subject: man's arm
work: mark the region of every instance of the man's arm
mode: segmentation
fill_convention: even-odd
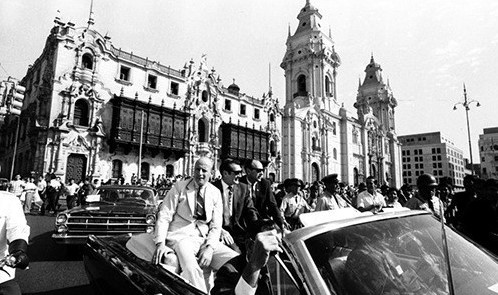
[[[6,218],[6,235],[9,242],[9,254],[13,256],[16,260],[10,266],[24,269],[28,266],[29,260],[26,253],[27,251],[27,244],[30,232],[30,228],[27,224],[21,204],[17,197],[9,197],[10,203],[8,214]],[[6,196],[2,196],[0,197],[7,198]]]

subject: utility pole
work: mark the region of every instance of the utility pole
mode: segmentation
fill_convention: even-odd
[[[144,117],[144,111],[142,108],[141,113],[141,118],[140,137],[139,144],[138,163],[138,168],[137,177],[141,184],[142,179],[141,170],[141,166],[142,160],[141,162],[142,155],[142,151],[143,135]]]

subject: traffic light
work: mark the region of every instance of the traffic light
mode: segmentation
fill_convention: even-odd
[[[10,103],[8,112],[13,115],[20,115],[23,104],[26,87],[20,85],[17,81],[14,81],[11,90],[10,99]]]

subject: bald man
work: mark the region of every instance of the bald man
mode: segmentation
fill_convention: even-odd
[[[156,250],[152,261],[157,264],[161,261],[170,248],[175,251],[182,271],[180,275],[203,292],[209,292],[208,278],[204,276],[205,271],[211,269],[216,271],[226,262],[239,254],[220,242],[221,231],[223,219],[223,203],[220,191],[209,182],[212,170],[213,162],[208,158],[202,157],[195,163],[193,179],[178,182],[172,187],[164,199],[159,209],[155,230],[155,236]]]

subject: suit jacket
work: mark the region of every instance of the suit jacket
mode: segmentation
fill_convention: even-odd
[[[155,229],[155,243],[165,241],[173,248],[175,243],[188,236],[199,236],[199,234],[205,237],[208,244],[213,245],[220,240],[221,231],[223,216],[223,204],[220,191],[210,183],[205,184],[204,199],[206,216],[206,220],[198,220],[194,218],[195,211],[196,195],[197,191],[195,181],[192,179],[189,180],[177,182],[169,191],[161,204],[157,215],[157,219]]]
[[[258,212],[254,205],[252,200],[250,196],[249,190],[246,184],[241,183],[232,185],[233,195],[231,223],[232,227],[223,226],[230,234],[238,236],[244,236],[247,230],[253,230],[257,223],[258,219]],[[220,190],[222,197],[224,193],[223,191],[222,180],[217,180],[212,184]]]
[[[247,263],[245,255],[240,255],[233,258],[227,262],[217,271],[213,287],[210,292],[211,295],[234,295],[237,284]],[[261,274],[258,282],[258,286],[256,290],[256,295],[268,295],[272,294],[271,286],[268,273],[262,270],[262,274]]]
[[[256,183],[256,187],[254,193],[253,199],[254,205],[259,212],[260,218],[267,219],[271,217],[276,224],[282,228],[283,228],[283,219],[282,217],[273,193],[271,189],[271,185],[269,181],[265,179],[262,179]],[[247,184],[249,189],[250,184],[246,176],[244,176],[238,180],[242,183]]]

